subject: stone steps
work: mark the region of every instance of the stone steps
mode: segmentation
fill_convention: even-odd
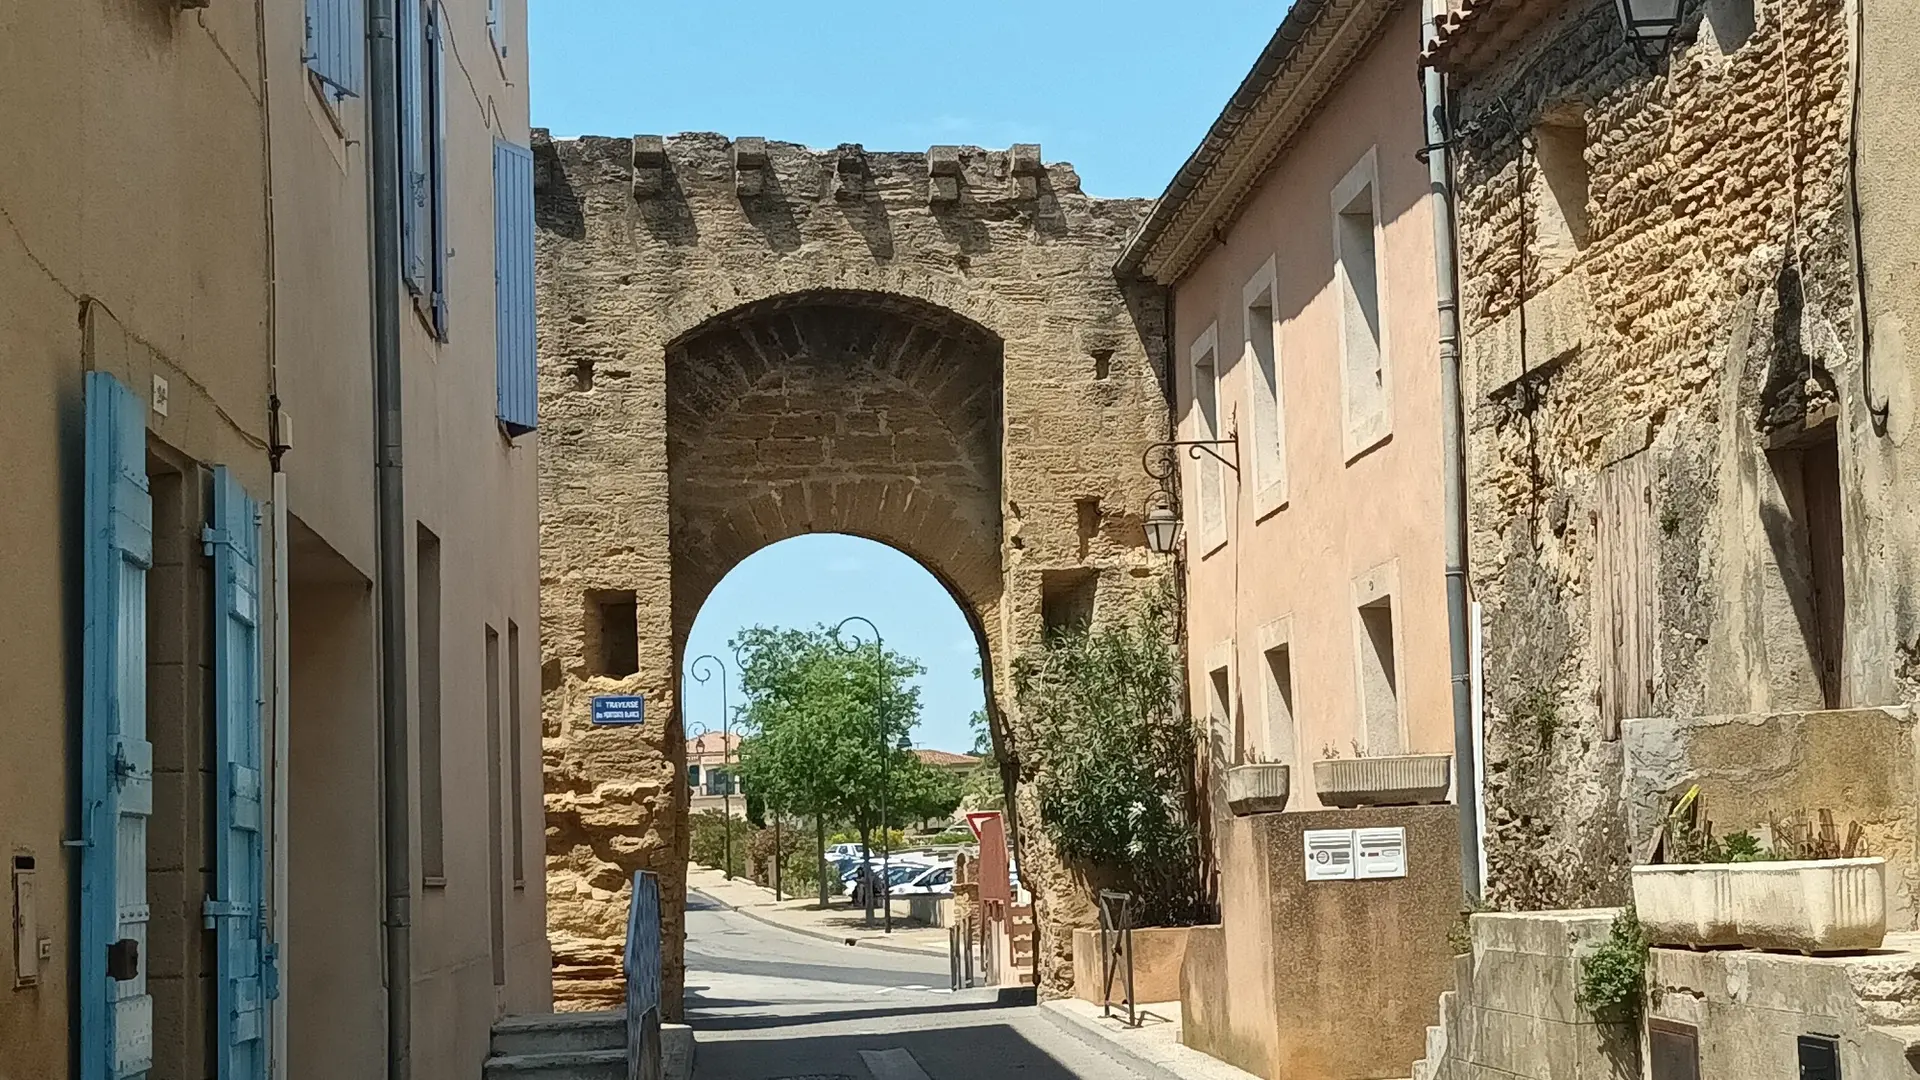
[[[509,1017],[494,1026],[491,1045],[492,1054],[502,1056],[623,1049],[626,1044],[625,1016],[622,1012],[602,1011]]]
[[[486,1080],[626,1080],[627,1072],[626,1050],[622,1048],[611,1049],[493,1056],[485,1063],[484,1074]]]
[[[626,1017],[620,1010],[507,1017],[493,1027],[491,1054],[484,1067],[484,1080],[627,1080]],[[661,1027],[662,1075],[667,1080],[690,1080],[694,1055],[693,1031],[682,1024],[666,1024]]]

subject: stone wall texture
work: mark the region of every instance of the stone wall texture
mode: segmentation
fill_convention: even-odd
[[[945,583],[981,638],[996,745],[1018,773],[1025,739],[1008,690],[1013,654],[1041,638],[1043,593],[1094,587],[1096,620],[1123,609],[1126,596],[1156,572],[1139,525],[1153,485],[1138,464],[1145,444],[1167,436],[1163,298],[1153,288],[1118,284],[1110,267],[1147,204],[1086,197],[1069,165],[1042,165],[1037,146],[998,151],[936,146],[929,154],[826,150],[713,135],[555,140],[535,135],[539,275],[543,684],[550,916],[559,1000],[583,1007],[613,999],[629,875],[644,868],[662,876],[668,1002],[680,1000],[686,843],[683,726],[677,703],[684,642],[703,600],[730,568],[760,548],[798,534],[839,531],[885,542],[914,557]],[[1071,991],[1071,927],[1094,919],[1078,877],[1041,849],[1028,790],[1015,793],[1021,870],[1041,909],[1041,985]],[[631,592],[638,622],[637,671],[605,666],[599,604]],[[647,723],[628,729],[589,725],[590,698],[609,693],[645,694]]]
[[[1625,41],[1611,2],[1575,1],[1485,69],[1460,75],[1457,152],[1473,590],[1485,606],[1489,865],[1492,898],[1503,906],[1556,907],[1624,901],[1624,866],[1642,837],[1629,835],[1622,803],[1618,721],[1625,716],[1735,715],[1900,702],[1920,622],[1911,566],[1917,542],[1890,511],[1913,504],[1911,455],[1863,401],[1848,158],[1851,108],[1849,6],[1840,0],[1771,0],[1757,5],[1750,32],[1728,16],[1738,2],[1687,3],[1684,27],[1664,53],[1642,58]],[[1807,598],[1810,561],[1799,478],[1781,471],[1783,437],[1834,416],[1845,563],[1844,652],[1823,651]]]

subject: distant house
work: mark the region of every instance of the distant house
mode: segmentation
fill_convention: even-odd
[[[914,753],[922,763],[932,768],[959,773],[969,772],[979,765],[983,759],[978,756],[931,749],[915,749]]]
[[[746,803],[737,775],[741,738],[737,735],[727,735],[724,740],[720,733],[706,733],[686,741],[687,780],[689,787],[689,813],[696,815],[708,811],[730,811],[734,817],[745,817]]]

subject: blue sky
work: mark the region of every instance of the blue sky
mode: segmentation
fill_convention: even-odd
[[[805,4],[777,0],[530,0],[532,122],[560,136],[713,131],[828,147],[854,141],[874,150],[922,150],[938,142],[1000,147],[1038,141],[1047,160],[1073,162],[1088,193],[1107,197],[1156,197],[1210,125],[1285,13],[1285,0],[975,0],[963,5],[879,3]],[[739,628],[755,624],[809,626],[862,613],[878,623],[889,644],[926,664],[919,745],[960,751],[971,746],[966,717],[980,704],[976,648],[962,615],[938,582],[914,561],[888,547],[850,537],[814,535],[772,546],[742,563],[721,584],[698,616],[686,655],[714,652],[732,662],[724,643]],[[688,722],[717,721],[718,691],[692,683]]]

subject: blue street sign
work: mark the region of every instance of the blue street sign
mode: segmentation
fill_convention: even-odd
[[[592,725],[632,725],[643,724],[645,718],[644,697],[636,695],[626,696],[596,696],[592,699],[591,720]]]

